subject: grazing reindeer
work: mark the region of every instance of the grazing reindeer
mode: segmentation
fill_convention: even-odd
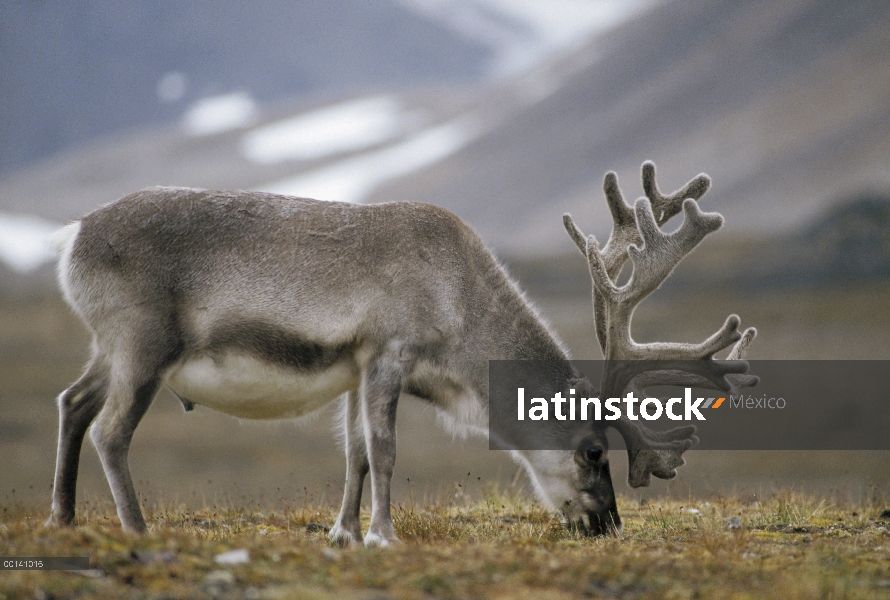
[[[61,229],[55,238],[61,252],[59,275],[65,298],[93,333],[93,355],[82,377],[59,397],[60,432],[50,525],[72,525],[75,515],[75,491],[81,442],[89,425],[125,531],[139,533],[147,530],[128,468],[128,451],[134,431],[161,386],[169,386],[189,409],[196,403],[242,418],[267,419],[300,417],[345,394],[343,421],[347,467],[343,505],[330,537],[342,543],[388,544],[397,540],[390,515],[390,484],[395,460],[397,399],[404,393],[428,401],[460,427],[483,433],[488,429],[488,359],[529,359],[552,361],[567,384],[593,391],[566,362],[567,352],[470,227],[444,209],[417,203],[363,205],[323,202],[258,193],[152,188],[122,198]],[[690,359],[709,368],[706,375],[674,371],[672,377],[727,388],[746,364],[710,360],[714,353],[741,339],[730,358],[739,358],[755,331],[740,335],[736,315],[703,344],[635,344],[629,333],[632,311],[708,233],[722,226],[722,216],[700,213],[695,201],[705,193],[710,181],[702,175],[671,196],[663,197],[655,186],[653,165],[642,168],[647,199],[640,199],[633,210],[623,202],[614,173],[606,175],[605,192],[616,226],[603,252],[565,216],[566,229],[590,262],[597,336],[607,359],[649,358]],[[577,451],[514,451],[515,458],[527,468],[541,499],[591,535],[620,530],[603,427],[596,425]],[[694,441],[694,426],[657,433],[627,419],[608,423],[619,431],[629,447],[631,486],[647,485],[650,474],[669,479]],[[372,515],[368,533],[362,538],[359,517],[363,480],[371,473]],[[648,372],[633,381],[607,378],[609,393],[662,381]],[[657,227],[682,209],[686,220],[677,232],[665,236]],[[629,254],[635,269],[631,282],[619,289],[613,282]]]

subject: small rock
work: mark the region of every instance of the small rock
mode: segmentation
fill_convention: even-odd
[[[596,579],[591,581],[582,593],[586,597],[618,597],[622,595],[623,589],[619,584],[610,581]]]
[[[305,526],[307,532],[311,533],[315,533],[322,532],[326,533],[330,532],[330,527],[324,524],[315,522],[308,522]]]
[[[324,548],[322,551],[322,555],[331,560],[335,561],[340,559],[340,552],[332,548]]]
[[[235,577],[230,571],[224,570],[211,571],[204,579],[203,584],[206,593],[213,598],[218,598],[224,596],[235,587],[236,583]]]
[[[104,578],[107,574],[101,569],[80,569],[76,570],[68,570],[68,572],[85,577],[90,578],[96,578],[94,579]]]
[[[214,561],[219,564],[227,564],[231,565],[248,563],[250,560],[249,552],[245,549],[237,549],[221,553],[215,556]]]
[[[740,517],[735,516],[726,521],[725,528],[728,530],[739,530],[743,527],[743,523]]]
[[[755,553],[751,552],[745,552],[741,555],[743,559],[754,559],[759,558],[759,555]]]
[[[690,508],[683,511],[689,514],[691,514],[695,516],[701,516],[702,512],[698,509],[694,508]]]
[[[170,564],[178,562],[176,554],[171,550],[167,549],[152,551],[133,551],[130,556],[132,560],[145,564],[153,564],[155,563]]]
[[[249,587],[245,589],[244,596],[245,600],[262,600],[263,596],[262,590],[255,587]]]

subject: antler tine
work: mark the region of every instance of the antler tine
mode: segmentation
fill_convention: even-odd
[[[628,484],[633,488],[649,486],[652,475],[665,479],[673,478],[676,474],[676,468],[685,464],[682,455],[686,448],[681,443],[672,448],[665,448],[663,442],[659,443],[660,436],[669,435],[670,439],[682,441],[685,436],[692,441],[690,447],[699,441],[693,434],[696,429],[678,428],[661,434],[653,431],[638,423],[632,422],[623,417],[625,421],[616,427],[628,446],[629,460]],[[743,372],[725,373],[722,380],[729,385],[728,389],[714,378],[699,373],[676,369],[644,371],[635,376],[628,386],[639,398],[649,397],[646,393],[646,388],[664,385],[708,389],[720,389],[732,395],[740,394],[742,388],[757,386],[760,377]],[[748,328],[742,335],[724,362],[706,361],[716,365],[742,362],[757,332],[755,328]],[[688,361],[698,363],[703,361]]]
[[[609,208],[613,218],[613,229],[609,239],[603,250],[603,259],[610,277],[616,277],[627,260],[627,245],[639,241],[639,234],[633,209],[625,201],[618,185],[617,175],[610,171],[605,175],[603,188]],[[583,255],[587,256],[586,237],[575,223],[570,214],[566,213],[563,217],[564,225],[568,233]]]
[[[595,328],[601,351],[605,354],[606,348],[605,344],[606,340],[606,316],[604,310],[604,301],[601,295],[594,286],[592,293],[593,317]],[[589,269],[590,267],[590,245],[589,241],[574,221],[569,213],[565,213],[563,217],[564,226],[570,237],[581,252],[588,259]],[[618,192],[620,201],[623,203],[623,199],[620,199],[620,192]],[[593,237],[593,244],[596,245],[596,241]]]
[[[719,390],[732,395],[736,395],[740,393],[741,388],[752,387],[756,386],[760,381],[759,377],[745,373],[729,373],[724,375],[725,385],[715,383],[713,379],[684,371],[670,369],[672,370],[655,370],[641,374],[634,378],[627,388],[639,398],[653,397],[645,390],[657,386],[669,386]]]
[[[586,241],[586,256],[588,260],[589,271],[593,282],[594,290],[607,298],[610,303],[614,304],[621,301],[621,294],[623,289],[616,286],[609,275],[604,256],[595,237],[591,234]]]
[[[752,327],[745,330],[740,339],[736,344],[726,359],[733,360],[744,359],[747,354],[748,348],[757,334],[757,330]]]
[[[759,377],[745,373],[726,373],[723,379],[728,385],[728,389],[717,380],[692,372],[674,369],[660,369],[646,371],[634,375],[626,388],[641,398],[651,397],[645,392],[649,387],[662,386],[668,386],[723,390],[732,395],[736,395],[740,393],[741,388],[752,387],[756,386],[760,381]],[[752,342],[758,333],[755,327],[746,329],[727,357],[725,361],[743,361]]]
[[[662,225],[672,217],[680,212],[684,200],[690,198],[697,201],[708,191],[712,180],[704,173],[699,174],[680,189],[667,196],[662,195],[658,188],[656,181],[655,166],[651,161],[645,161],[642,167],[642,176],[644,192],[651,202],[657,218],[658,224]]]
[[[603,189],[613,220],[613,229],[607,242],[600,255],[602,262],[603,282],[616,278],[627,260],[627,246],[640,240],[633,210],[625,201],[619,187],[617,173],[610,171],[604,176]],[[604,299],[595,285],[592,291],[592,299],[595,329],[601,350],[606,353],[606,318]],[[589,241],[567,212],[564,216],[564,225],[569,235],[583,255],[587,258],[591,269],[595,268],[590,263],[590,246]]]
[[[587,244],[586,237],[574,221],[570,213],[565,213],[563,216],[564,227],[571,238],[583,255],[587,256]]]
[[[616,278],[627,260],[627,249],[630,244],[640,242],[639,233],[633,208],[626,203],[620,190],[616,173],[609,171],[604,178],[603,189],[613,220],[613,230],[603,250],[603,261],[610,278]]]
[[[636,345],[637,359],[650,359],[654,360],[667,359],[697,360],[712,359],[715,354],[740,340],[743,335],[738,332],[739,318],[735,315],[730,315],[720,329],[703,342],[696,344],[658,342]]]

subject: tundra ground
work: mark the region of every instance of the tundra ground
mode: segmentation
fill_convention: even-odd
[[[621,537],[587,539],[567,530],[552,515],[525,500],[492,493],[481,501],[398,506],[393,513],[402,544],[389,549],[339,548],[328,543],[323,526],[332,524],[336,514],[332,506],[301,506],[272,511],[246,506],[213,506],[192,512],[183,505],[155,505],[147,511],[151,532],[143,538],[124,535],[109,502],[88,503],[81,511],[80,528],[60,531],[42,528],[43,513],[5,504],[0,531],[0,556],[90,556],[91,571],[5,571],[0,578],[0,598],[375,598],[695,598],[890,598],[890,518],[879,495],[858,505],[836,504],[788,492],[764,499],[729,497],[679,500],[661,499],[641,504],[624,497],[618,503],[626,525]],[[216,557],[231,550],[243,550],[241,564],[220,564]]]

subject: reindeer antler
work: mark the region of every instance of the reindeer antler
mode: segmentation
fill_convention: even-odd
[[[661,386],[693,387],[707,389],[720,389],[732,395],[739,395],[741,388],[755,386],[759,381],[759,377],[742,372],[726,374],[724,380],[729,383],[729,388],[714,384],[714,380],[688,371],[676,370],[667,370],[661,369],[643,371],[636,375],[628,385],[628,389],[632,390],[636,396],[643,398],[652,396],[645,391],[650,387]],[[747,329],[727,357],[727,361],[739,361],[744,359],[751,344],[757,333],[756,329],[752,327]]]
[[[670,196],[663,196],[655,183],[655,164],[646,161],[642,168],[643,186],[646,196],[637,200],[633,208],[626,204],[618,187],[617,176],[611,171],[605,176],[604,190],[614,223],[608,244],[601,250],[594,236],[585,237],[569,214],[564,215],[564,224],[568,233],[587,260],[593,284],[594,317],[598,339],[606,361],[601,390],[602,397],[620,397],[625,389],[642,390],[654,385],[677,385],[736,390],[740,387],[756,384],[757,378],[746,374],[749,365],[741,360],[757,331],[751,328],[743,334],[738,331],[740,318],[731,314],[719,330],[700,344],[670,343],[635,343],[630,332],[630,323],[636,306],[663,283],[679,262],[709,234],[723,226],[723,217],[718,213],[703,213],[695,202],[710,188],[710,178],[702,173]],[[648,486],[651,474],[664,479],[674,478],[678,466],[685,464],[681,454],[697,442],[692,425],[658,433],[624,416],[612,424],[625,440],[629,457],[629,484],[633,487]],[[684,222],[674,233],[665,234],[658,227],[683,210]],[[619,287],[614,282],[629,257],[634,270],[626,285]],[[727,361],[715,361],[714,354],[736,343]]]
[[[694,434],[696,430],[694,425],[683,426],[664,432],[657,432],[624,417],[614,422],[614,427],[624,438],[628,453],[628,483],[632,488],[645,487],[650,484],[650,474],[663,479],[671,479],[676,476],[676,468],[686,463],[681,454],[699,442]]]
[[[625,201],[619,187],[617,175],[610,171],[605,175],[603,188],[609,208],[613,218],[613,229],[609,239],[602,251],[603,259],[609,278],[616,279],[628,258],[628,246],[640,244],[641,238],[633,210]],[[683,201],[687,198],[698,200],[706,193],[710,186],[711,180],[706,174],[699,174],[680,189],[666,197],[661,194],[655,181],[655,164],[648,160],[642,167],[643,188],[650,201],[659,227],[681,211]],[[599,342],[604,355],[606,348],[606,320],[602,296],[595,286],[592,293],[593,299],[594,321]],[[564,217],[564,224],[569,234],[582,254],[587,258],[587,239],[575,224],[570,214],[566,213]]]

